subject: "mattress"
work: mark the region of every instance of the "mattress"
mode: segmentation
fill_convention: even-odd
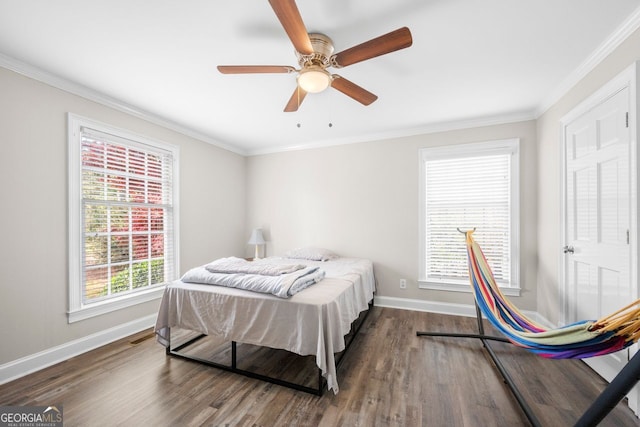
[[[327,273],[324,279],[287,299],[245,290],[212,285],[188,283],[177,281],[171,282],[165,290],[161,303],[155,329],[158,341],[166,347],[170,342],[170,328],[178,327],[233,341],[287,350],[303,356],[315,355],[316,364],[326,379],[328,388],[336,394],[339,390],[336,372],[335,354],[345,349],[344,336],[348,333],[354,320],[367,309],[375,291],[375,283],[372,263],[367,259],[339,258],[331,261],[303,261],[307,265],[317,265]],[[299,263],[301,261],[271,256],[270,261],[283,264]]]

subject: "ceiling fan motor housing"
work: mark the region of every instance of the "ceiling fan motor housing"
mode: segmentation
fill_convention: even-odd
[[[334,51],[333,41],[326,35],[319,33],[308,33],[314,53],[309,55],[305,55],[295,51],[298,61],[301,68],[305,68],[313,65],[325,68],[330,66],[330,58]]]

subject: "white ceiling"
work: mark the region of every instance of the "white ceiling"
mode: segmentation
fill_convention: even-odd
[[[216,70],[216,65],[288,65],[298,67],[293,48],[267,0],[218,1],[214,0],[0,0],[0,57],[85,88],[123,105],[246,155],[292,148],[368,140],[416,133],[462,123],[483,123],[534,118],[621,34],[637,28],[640,0],[296,0],[308,32],[323,32],[332,38],[337,52],[403,26],[411,28],[413,47],[340,69],[339,74],[379,96],[368,108],[335,90],[308,95],[297,113],[282,112],[295,87],[295,74],[223,75]]]

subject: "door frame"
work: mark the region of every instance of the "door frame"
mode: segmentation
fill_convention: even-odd
[[[561,129],[560,157],[561,161],[560,174],[560,206],[561,210],[559,218],[561,243],[558,249],[558,295],[561,306],[560,323],[565,326],[568,322],[568,285],[566,281],[566,270],[565,255],[562,249],[567,243],[566,210],[566,147],[567,141],[566,128],[573,121],[625,88],[629,88],[629,145],[630,161],[629,165],[630,181],[629,219],[630,223],[629,237],[630,253],[630,276],[632,295],[636,298],[640,297],[638,286],[638,264],[640,260],[638,256],[638,177],[638,125],[640,121],[638,106],[640,95],[637,83],[639,81],[640,61],[636,61],[619,74],[588,97],[560,119]],[[629,406],[636,414],[640,414],[640,385],[636,385],[629,395]],[[614,373],[603,373],[601,364],[597,362],[597,358],[592,358],[587,364],[598,370],[610,382]],[[639,349],[637,344],[629,349],[629,358]]]

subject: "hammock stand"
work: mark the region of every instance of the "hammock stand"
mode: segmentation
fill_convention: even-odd
[[[466,338],[479,339],[519,405],[532,426],[537,427],[541,426],[539,421],[490,345],[490,341],[496,341],[509,343],[527,348],[529,346],[514,342],[504,337],[485,334],[482,319],[482,313],[495,325],[497,321],[494,315],[488,308],[486,303],[479,305],[478,301],[481,297],[475,290],[472,266],[472,252],[471,245],[475,243],[471,236],[475,229],[465,232],[457,230],[466,235],[468,248],[469,265],[471,285],[474,289],[477,325],[478,329],[478,334],[429,332],[416,332],[417,336]],[[638,351],[585,412],[576,423],[574,427],[596,426],[629,392],[640,380],[640,351]],[[638,340],[638,328],[636,324],[631,334],[633,339],[629,339],[624,346],[615,350],[616,351],[627,347]],[[629,307],[639,304],[640,300],[608,317],[616,321],[615,315],[625,312]],[[575,355],[566,357],[545,355],[544,351],[540,351],[542,356],[557,358],[580,358]],[[629,321],[621,325],[617,324],[619,328],[629,327]],[[605,351],[600,354],[606,354],[613,351]],[[483,261],[487,261],[482,254]],[[603,323],[599,320],[598,325]]]

